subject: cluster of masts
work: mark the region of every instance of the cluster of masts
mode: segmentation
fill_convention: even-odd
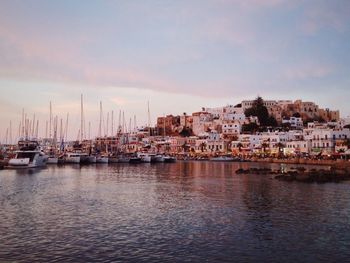
[[[100,105],[99,124],[97,136],[99,138],[111,135],[136,132],[137,126],[136,115],[133,116],[133,120],[130,116],[128,126],[126,120],[124,111],[120,110],[119,113],[119,119],[117,127],[115,121],[114,111],[107,112],[106,117],[103,111],[102,101],[100,101]],[[36,119],[35,113],[31,119],[22,108],[22,117],[20,122],[19,122],[17,135],[13,137],[13,125],[11,120],[9,126],[6,130],[4,141],[3,139],[4,144],[14,144],[13,138],[39,138],[39,119]],[[66,115],[65,120],[57,115],[53,114],[52,102],[50,100],[49,109],[49,120],[46,121],[45,126],[45,139],[50,139],[54,143],[68,141],[69,111]],[[76,137],[76,141],[91,140],[91,123],[89,120],[86,130],[86,119],[84,111],[83,96],[81,93],[80,127]],[[150,117],[149,102],[148,105],[148,127],[150,127]]]

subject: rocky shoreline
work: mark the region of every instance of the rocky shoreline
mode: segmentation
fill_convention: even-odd
[[[350,161],[346,160],[336,159],[338,160],[317,159],[301,158],[290,158],[286,159],[272,158],[258,158],[254,157],[250,159],[251,162],[266,163],[288,164],[312,165],[317,165],[336,167],[346,169],[350,169]]]
[[[240,169],[236,170],[236,174],[253,174],[270,175],[274,175],[274,179],[282,181],[293,182],[316,183],[339,182],[343,181],[350,180],[350,171],[347,169],[336,168],[332,167],[330,170],[320,169],[319,170],[315,169],[308,170],[303,167],[298,167],[296,168],[292,168],[288,171],[284,171],[280,169],[279,170],[275,170],[268,168],[258,168]]]

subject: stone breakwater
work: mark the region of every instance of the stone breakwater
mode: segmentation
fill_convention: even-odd
[[[253,162],[272,163],[294,164],[307,165],[321,165],[335,167],[346,169],[350,169],[350,161],[337,159],[339,160],[324,160],[320,159],[320,160],[317,159],[299,158],[279,159],[277,158],[254,158],[249,159]]]
[[[314,182],[319,183],[335,182],[339,182],[347,180],[350,180],[350,171],[347,169],[336,168],[332,168],[328,170],[322,169],[319,170],[315,169],[308,170],[302,166],[297,168],[292,168],[288,171],[278,170],[273,170],[269,168],[259,168],[239,169],[235,172],[238,174],[253,174],[274,175],[275,179],[282,181],[286,181],[291,182],[295,181],[299,182],[312,183]]]

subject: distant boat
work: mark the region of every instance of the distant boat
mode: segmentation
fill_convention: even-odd
[[[172,163],[176,162],[176,158],[174,157],[168,156],[164,156],[163,158],[165,163]]]
[[[212,161],[227,162],[239,161],[239,157],[238,159],[233,157],[227,156],[220,156],[218,157],[214,157],[209,160]]]
[[[39,145],[39,143],[35,140],[21,140],[18,143],[19,149],[20,150],[16,151],[16,155],[15,158],[10,159],[8,163],[8,168],[18,169],[23,168],[31,168],[42,167],[46,166],[47,162],[47,157],[44,152],[40,150]]]
[[[90,155],[89,155],[86,153],[79,153],[80,155],[80,163],[83,164],[89,164],[96,163],[96,156]]]
[[[160,154],[159,154],[155,156],[154,159],[155,162],[164,162],[165,160],[164,159],[164,155]]]
[[[107,164],[108,162],[108,157],[102,156],[97,156],[96,159],[96,163]]]
[[[79,164],[80,162],[80,155],[79,153],[69,152],[68,152],[65,157],[65,163],[72,163]]]
[[[111,163],[118,163],[119,162],[119,158],[115,156],[112,156],[108,158],[108,162]]]
[[[131,157],[129,161],[129,163],[134,164],[141,163],[142,161],[142,159],[138,157]]]
[[[49,156],[47,162],[47,164],[58,164],[58,157],[53,156]]]
[[[129,163],[130,161],[130,156],[128,155],[120,155],[116,158],[118,159],[118,163]]]
[[[156,155],[151,153],[147,153],[139,152],[138,154],[137,152],[137,157],[141,158],[141,161],[146,163],[150,163],[155,161],[155,157]]]

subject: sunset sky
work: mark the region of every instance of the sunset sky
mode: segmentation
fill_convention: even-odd
[[[238,103],[243,99],[254,99],[258,94],[267,99],[298,99],[314,101],[321,106],[340,110],[343,117],[350,115],[350,0],[218,0],[214,1],[196,0],[121,1],[85,0],[64,1],[30,0],[0,0],[0,140],[1,142],[11,119],[15,135],[23,107],[30,117],[35,113],[39,118],[41,126],[40,131],[44,135],[45,124],[49,114],[49,102],[52,101],[54,113],[64,118],[68,111],[71,115],[69,133],[71,138],[76,138],[79,124],[80,94],[84,94],[86,119],[92,123],[92,133],[96,134],[98,127],[99,101],[103,102],[104,112],[114,110],[116,120],[119,110],[124,110],[127,119],[136,115],[139,126],[147,123],[147,101],[150,101],[152,123],[159,115],[190,113],[204,106],[221,106]]]

